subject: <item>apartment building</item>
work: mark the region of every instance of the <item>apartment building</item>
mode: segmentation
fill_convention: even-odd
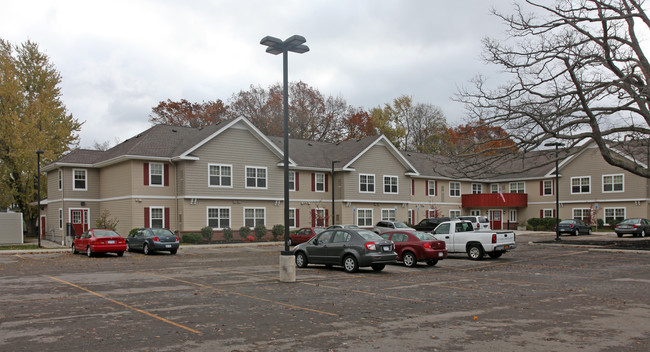
[[[75,150],[43,168],[48,177],[48,199],[42,204],[43,235],[58,241],[65,240],[68,224],[77,234],[93,227],[97,218],[105,211],[118,220],[117,231],[124,236],[135,227],[164,227],[181,232],[196,232],[208,225],[218,232],[227,226],[236,230],[243,226],[263,224],[268,228],[284,222],[283,138],[265,136],[245,118],[237,118],[200,129],[165,125],[157,125],[106,151]],[[553,164],[532,168],[526,166],[541,164],[540,158],[553,158],[552,152],[531,153],[512,165],[512,172],[505,175],[473,179],[449,177],[453,170],[442,175],[436,171],[439,156],[399,151],[385,136],[374,136],[335,144],[301,140],[290,140],[290,226],[294,228],[344,223],[370,227],[380,220],[398,220],[415,223],[426,217],[469,215],[489,216],[493,228],[515,228],[531,217],[555,217],[555,168]],[[560,217],[609,220],[630,217],[649,217],[649,189],[648,180],[606,164],[595,148],[589,148],[581,153],[563,160],[559,167]]]

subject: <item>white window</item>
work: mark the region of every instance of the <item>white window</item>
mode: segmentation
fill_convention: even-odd
[[[576,208],[572,209],[573,219],[578,219],[582,220],[587,223],[589,223],[591,218],[591,209],[587,208]]]
[[[427,180],[428,192],[427,194],[430,196],[435,196],[437,195],[436,192],[437,191],[436,186],[436,181],[433,181],[429,180],[428,182]]]
[[[250,167],[246,166],[246,188],[252,188],[267,189],[267,167]]]
[[[313,212],[314,219],[313,220],[314,226],[318,226],[321,227],[326,226],[326,221],[327,213],[325,209],[321,208],[315,208]]]
[[[499,193],[499,184],[492,184],[490,185],[491,193]]]
[[[163,174],[164,170],[163,165],[162,163],[150,163],[149,170],[150,183],[148,184],[155,186],[162,186],[163,184],[163,179],[164,175]]]
[[[296,226],[296,209],[294,208],[290,208],[289,211],[289,227],[291,228],[295,228]]]
[[[450,182],[449,185],[449,196],[452,197],[460,197],[461,195],[461,184],[458,182]]]
[[[364,227],[366,227],[373,226],[372,215],[373,210],[371,209],[357,209],[357,226]]]
[[[605,223],[609,225],[612,220],[619,221],[619,222],[625,219],[626,215],[625,216],[626,210],[625,208],[606,208],[604,209],[605,217]]]
[[[209,187],[223,187],[232,188],[232,165],[209,164]]]
[[[480,210],[470,210],[470,215],[473,216],[480,216],[481,214],[480,215]]]
[[[359,177],[359,192],[362,193],[374,193],[375,191],[375,175],[371,174],[360,174]]]
[[[603,188],[602,192],[606,193],[609,192],[624,192],[624,174],[618,174],[616,175],[603,175]]]
[[[554,209],[543,209],[543,218],[553,218]]]
[[[590,193],[590,176],[586,176],[584,177],[572,177],[571,180],[571,194],[586,194]]]
[[[414,210],[412,209],[408,209],[408,223],[410,224],[414,224]]]
[[[295,171],[289,171],[288,180],[289,190],[291,191],[296,191],[295,174],[296,176]]]
[[[63,209],[61,208],[59,208],[59,213],[58,211],[59,219],[59,229],[62,229],[63,227]]]
[[[381,214],[381,220],[384,221],[396,221],[396,211],[393,207],[393,209],[382,209]]]
[[[452,218],[457,218],[462,215],[460,210],[450,210],[449,213],[450,214],[449,217]]]
[[[87,170],[83,169],[73,169],[73,190],[87,190]]]
[[[63,178],[62,171],[60,170],[58,170],[58,190],[62,190],[63,186]]]
[[[398,192],[398,177],[396,176],[384,176],[383,178],[384,192],[386,194],[397,194]]]
[[[525,193],[525,183],[523,182],[511,182],[509,185],[509,193]]]
[[[245,226],[253,228],[258,225],[265,225],[265,208],[244,208],[244,222]]]
[[[482,192],[482,184],[474,183],[472,183],[472,194],[481,194]]]
[[[163,228],[164,226],[164,208],[162,207],[151,207],[150,210],[150,227],[153,228]]]
[[[323,173],[315,173],[315,177],[314,180],[315,184],[314,184],[316,193],[317,192],[325,192],[325,174]]]
[[[544,180],[542,185],[543,189],[542,194],[545,196],[549,195],[553,195],[553,181],[551,180]]]
[[[517,222],[517,210],[515,209],[510,209],[509,216],[509,221],[512,222]]]
[[[230,208],[226,207],[207,207],[207,225],[214,229],[222,229],[231,226],[230,217]]]

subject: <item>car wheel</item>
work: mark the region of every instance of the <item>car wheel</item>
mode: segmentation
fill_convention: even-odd
[[[620,239],[622,236],[622,234],[617,234],[617,235]]]
[[[372,264],[371,267],[374,271],[378,272],[382,271],[385,267],[385,264]]]
[[[170,254],[175,255],[177,253],[177,249],[172,249],[174,250],[170,250]]]
[[[146,243],[144,244],[143,245],[143,252],[146,256],[147,255],[151,254],[151,250],[149,248],[148,244]]]
[[[641,235],[641,237],[646,237],[646,235],[645,230],[642,230]]]
[[[88,246],[86,252],[86,253],[88,257],[92,257],[93,255],[92,248],[91,250],[90,246]]]
[[[588,229],[587,235],[591,235],[592,233],[591,227],[590,229]]]
[[[343,265],[346,272],[351,273],[357,272],[359,267],[357,259],[352,255],[349,255],[344,258]]]
[[[300,268],[306,268],[308,264],[308,260],[306,256],[303,252],[298,252],[295,254],[295,258],[296,266]]]
[[[489,255],[489,256],[494,259],[498,258],[502,256],[503,252],[492,252],[487,254]]]
[[[414,267],[417,263],[417,259],[413,253],[411,252],[404,252],[402,256],[403,262],[405,266],[410,267]]]
[[[72,250],[72,254],[76,254],[79,253],[74,244],[73,243],[71,248]]]
[[[481,245],[479,244],[470,244],[467,249],[467,253],[469,258],[473,260],[480,260],[482,259],[484,255],[484,251]]]
[[[438,262],[438,260],[434,259],[430,260],[428,260],[427,263],[427,265],[431,266],[435,266]]]
[[[120,257],[122,257],[124,254],[124,252],[117,252],[117,256]]]
[[[575,232],[574,230],[571,234],[571,236],[577,236],[578,232],[577,229]]]

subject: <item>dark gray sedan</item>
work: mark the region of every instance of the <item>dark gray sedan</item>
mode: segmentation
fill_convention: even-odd
[[[591,226],[585,223],[579,219],[570,219],[568,220],[563,220],[559,223],[558,230],[559,234],[565,233],[569,233],[570,235],[575,236],[581,234],[591,235],[592,231]]]
[[[167,229],[157,228],[142,228],[130,233],[126,240],[127,244],[127,250],[132,251],[136,250],[141,251],[145,254],[151,254],[156,251],[168,251],[172,254],[176,254],[178,250],[180,243],[179,237]]]
[[[630,218],[626,219],[615,226],[615,231],[618,237],[621,237],[625,234],[630,234],[634,237],[646,237],[650,231],[650,223],[647,219],[641,218]]]
[[[354,273],[361,267],[370,267],[377,272],[383,270],[386,264],[396,263],[397,257],[393,242],[384,239],[371,231],[363,229],[331,229],[323,232],[304,243],[297,245],[294,250],[296,265],[300,268],[304,268],[309,264],[324,264],[329,267],[334,265],[343,266],[346,272]]]

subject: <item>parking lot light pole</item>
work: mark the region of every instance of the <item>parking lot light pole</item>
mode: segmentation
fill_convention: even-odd
[[[41,231],[42,233],[41,225],[42,227],[41,218],[41,195],[40,176],[41,172],[40,171],[40,160],[41,156],[44,152],[40,149],[36,151],[37,157],[37,199],[38,204],[37,207],[37,225],[38,248],[41,248]]]
[[[260,42],[261,45],[267,46],[266,52],[274,55],[283,54],[283,87],[284,143],[283,149],[284,159],[284,251],[281,252],[280,261],[280,281],[287,282],[295,282],[295,266],[293,262],[293,252],[289,250],[289,230],[290,224],[289,209],[289,166],[288,111],[288,52],[293,52],[301,54],[309,51],[309,47],[305,45],[306,39],[299,35],[294,35],[283,41],[273,36],[266,36]]]
[[[556,236],[555,240],[560,242],[559,227],[559,177],[558,164],[559,166],[558,159],[558,146],[564,146],[564,144],[559,142],[550,142],[543,145],[548,146],[555,146],[555,182],[556,204]]]
[[[335,199],[335,191],[334,170],[334,166],[336,163],[340,163],[340,161],[338,160],[332,160],[331,165],[331,173],[332,183],[331,189],[332,195],[332,203],[331,208],[332,206],[331,218],[332,220],[331,225],[334,225],[335,215],[335,205],[334,207]]]

